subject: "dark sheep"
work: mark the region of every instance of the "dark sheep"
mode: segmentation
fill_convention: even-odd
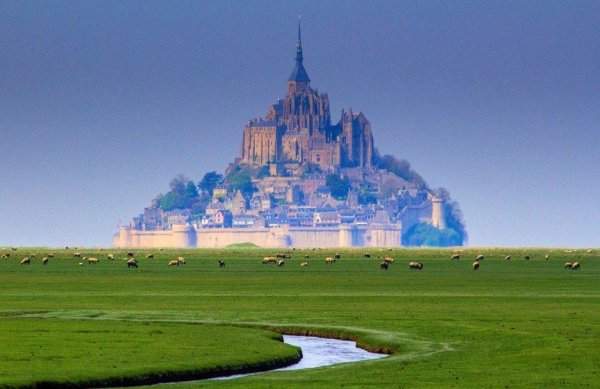
[[[451,260],[459,260],[460,258],[460,254],[454,254],[451,256]]]
[[[218,263],[220,268],[224,268],[225,266],[225,262],[222,260],[218,260]]]
[[[476,260],[477,261],[485,260],[483,259],[485,258],[484,255],[481,254],[477,255]]]
[[[388,270],[389,266],[389,263],[385,261],[384,261],[380,263],[380,269],[384,270]]]
[[[480,267],[480,263],[479,261],[475,261],[472,265],[474,271],[478,270]]]
[[[138,264],[135,258],[130,258],[127,262],[127,267],[129,268],[133,267],[134,268],[138,268]]]

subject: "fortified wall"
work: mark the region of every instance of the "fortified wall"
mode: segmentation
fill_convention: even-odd
[[[130,227],[121,227],[118,233],[113,237],[113,246],[121,248],[154,248],[158,247],[173,248],[223,248],[233,244],[250,243],[267,248],[281,248],[294,247],[301,248],[324,247],[396,247],[401,245],[401,226],[396,224],[370,224],[368,225],[344,225],[333,227],[291,227],[287,226],[263,228],[205,228],[197,229],[188,225],[174,225],[171,230],[155,231],[143,231],[134,229]]]

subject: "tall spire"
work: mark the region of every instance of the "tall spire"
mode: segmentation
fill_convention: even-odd
[[[301,19],[299,16],[298,23],[298,32],[297,45],[296,62],[298,62],[302,63],[303,59],[302,45],[301,34]]]
[[[295,66],[292,73],[287,81],[302,82],[307,83],[311,81],[303,65],[303,54],[301,36],[301,22],[299,18],[298,25],[298,33],[297,48],[295,62]]]

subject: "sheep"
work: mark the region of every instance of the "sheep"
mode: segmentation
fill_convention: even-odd
[[[96,264],[100,261],[96,258],[92,257],[88,258],[87,259],[88,264]]]
[[[10,253],[5,253],[4,255],[3,253],[1,257],[0,255],[0,258],[4,259],[8,259],[10,257]]]
[[[136,259],[134,258],[129,258],[131,259],[127,260],[127,266],[128,268],[135,267],[133,268],[138,268],[138,264]]]
[[[220,268],[224,268],[225,266],[225,262],[222,260],[218,260],[218,263]]]
[[[571,268],[573,264],[574,263],[569,262],[565,262],[564,264],[564,268],[567,269],[571,269]]]
[[[457,253],[453,254],[451,257],[451,260],[459,260],[460,258],[460,254],[455,254]]]
[[[112,261],[112,260],[116,259],[115,258],[113,254],[108,254],[107,257],[107,259]]]
[[[54,258],[55,255],[52,253],[48,253],[47,256],[49,258]]]
[[[133,252],[129,252],[128,251],[127,256],[131,258],[134,257],[134,253]]]
[[[476,262],[473,262],[472,266],[474,271],[478,270],[480,267],[480,262],[478,261],[474,261]]]
[[[385,256],[383,260],[384,262],[388,263],[392,263],[394,262],[394,258],[387,256]]]
[[[168,266],[179,266],[179,264],[180,264],[178,260],[172,260],[168,262]]]
[[[269,256],[271,257],[264,257],[262,261],[263,264],[273,264],[277,262],[277,259],[275,257]]]
[[[285,265],[285,260],[281,259],[277,261],[277,266],[281,267],[281,266]]]
[[[371,258],[371,254],[369,253],[365,253],[364,256],[366,258]]]
[[[80,267],[81,266],[83,265],[83,262],[80,262],[78,263]]]
[[[484,258],[484,255],[481,254],[477,255],[477,256],[475,260],[478,261],[484,260],[485,256]]]
[[[507,257],[506,255],[504,259],[507,261],[510,261],[512,259],[511,255],[507,255]]]
[[[186,263],[185,259],[182,257],[178,257],[177,260],[178,261],[180,265],[185,265]]]
[[[307,262],[303,262],[299,265],[302,267],[306,267],[310,264]]]
[[[380,263],[380,269],[384,270],[388,270],[389,266],[389,263],[385,261],[384,261]]]
[[[422,270],[423,268],[423,264],[419,262],[413,261],[412,261],[408,263],[409,269]]]
[[[572,269],[570,270],[579,270],[580,268],[580,263],[578,262],[573,262],[570,268]]]
[[[291,257],[291,255],[290,254],[282,253],[277,253],[276,256],[276,258],[281,259],[290,259]]]
[[[525,255],[524,258],[525,260],[529,260],[532,258],[528,255]]]
[[[43,265],[47,265],[47,264],[49,260],[49,258],[47,257],[43,257],[42,260]]]
[[[331,264],[336,262],[336,259],[331,257],[327,257],[326,256],[325,261],[327,264]]]
[[[147,256],[146,254],[146,259],[153,259],[154,257],[154,255],[152,254],[148,254]]]
[[[12,247],[11,249],[12,251],[16,251],[19,250],[15,247]]]
[[[80,252],[76,252],[72,255],[75,257],[81,258],[82,256],[82,254]]]
[[[550,257],[549,254],[546,254],[545,256],[545,260],[548,261]]]
[[[28,264],[27,265],[31,264],[31,258],[29,257],[24,257],[20,262],[21,266],[22,265]]]
[[[590,254],[594,252],[593,251],[592,249],[588,249],[587,251],[586,249],[586,253]]]
[[[341,254],[340,253],[336,253],[334,257],[336,259],[341,259]]]
[[[308,259],[311,257],[308,255],[304,255],[304,259]]]

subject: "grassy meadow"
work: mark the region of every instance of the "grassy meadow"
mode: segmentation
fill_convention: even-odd
[[[280,251],[239,247],[225,250],[134,250],[140,268],[127,269],[125,251],[106,249],[59,249],[37,248],[0,249],[0,254],[10,253],[10,258],[0,259],[0,387],[63,387],[114,386],[160,380],[215,376],[223,371],[236,372],[283,365],[299,358],[298,349],[280,342],[280,333],[311,334],[357,340],[366,349],[392,353],[386,359],[307,370],[265,373],[233,380],[159,385],[171,389],[198,387],[239,388],[385,387],[428,388],[518,388],[600,387],[600,250],[526,249],[464,249],[458,262],[449,260],[453,250],[419,249],[295,250],[283,267],[261,264],[262,258]],[[382,257],[388,255],[396,259],[387,271],[378,268]],[[100,260],[94,265],[73,256],[75,251]],[[564,261],[580,261],[579,271],[564,270]],[[424,263],[423,271],[408,270],[407,263],[414,260]],[[471,268],[477,254],[486,255],[478,272]],[[186,265],[167,267],[168,260],[184,256]],[[338,252],[342,255],[336,264],[326,264],[324,258]],[[19,265],[20,259],[35,254],[30,265]],[[54,255],[45,266],[40,260],[50,252]],[[219,269],[219,258],[227,264]]]

